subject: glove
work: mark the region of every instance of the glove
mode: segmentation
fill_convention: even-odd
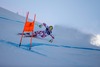
[[[42,28],[42,25],[39,25],[40,28]]]
[[[53,41],[53,40],[52,38],[51,40],[48,41],[52,43]]]

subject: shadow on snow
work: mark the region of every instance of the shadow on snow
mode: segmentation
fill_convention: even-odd
[[[60,45],[49,44],[39,43],[32,43],[32,47],[39,46],[45,46],[58,47],[67,48],[76,49],[87,50],[100,51],[100,49],[93,48],[83,47],[72,46]],[[33,50],[34,49],[30,50],[29,49],[30,44],[23,44],[22,43],[21,48],[28,51],[33,52],[40,55],[44,56],[48,56],[44,54],[43,54]],[[19,44],[9,41],[4,40],[0,40],[0,42],[5,43],[12,45],[16,47],[19,47]]]
[[[10,45],[26,50],[26,51],[29,51],[37,54],[42,56],[47,56],[48,55],[43,54],[33,50],[29,50],[29,45],[27,45],[26,46],[22,44],[22,46],[21,47],[19,47],[19,44],[10,41],[6,41],[6,40],[0,40],[0,42],[2,42],[2,43],[10,44]],[[23,47],[24,46],[24,47]]]

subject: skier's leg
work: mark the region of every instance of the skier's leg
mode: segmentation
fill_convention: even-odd
[[[44,38],[46,37],[46,35],[45,31],[41,31],[42,33],[41,37]]]
[[[35,31],[34,33],[33,31],[32,37],[36,37],[37,35],[37,31]]]

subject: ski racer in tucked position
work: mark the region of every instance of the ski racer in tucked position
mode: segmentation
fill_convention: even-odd
[[[24,33],[23,35],[25,36],[23,37],[32,37],[30,36],[34,37],[38,37],[38,36],[42,38],[44,38],[48,36],[49,34],[51,36],[51,40],[50,38],[49,42],[53,42],[54,36],[52,34],[53,26],[48,26],[44,23],[38,26],[41,28],[43,25],[45,28],[45,30],[39,31],[34,31],[33,34],[28,33]],[[21,35],[23,34],[21,33],[18,34]]]

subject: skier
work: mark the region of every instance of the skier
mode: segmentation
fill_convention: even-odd
[[[37,25],[41,28],[43,25],[45,28],[45,30],[40,31],[36,31],[32,33],[34,34],[30,33],[23,33],[24,37],[32,37],[30,36],[35,37],[39,37],[44,38],[48,36],[49,34],[51,37],[52,38],[48,41],[52,43],[54,38],[54,36],[52,34],[53,26],[48,26],[44,23],[40,25]],[[22,35],[22,33],[18,33],[18,35]]]
[[[39,36],[43,38],[48,37],[46,36],[50,35],[52,39],[49,40],[49,42],[53,42],[54,36],[52,34],[53,26],[48,26],[44,23],[38,26],[41,28],[43,25],[46,29],[42,31],[35,31],[33,34],[33,38],[35,36]]]

